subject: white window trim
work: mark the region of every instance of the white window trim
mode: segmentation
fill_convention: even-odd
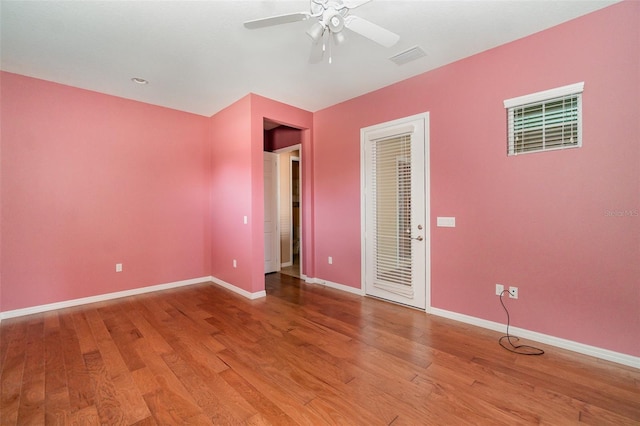
[[[573,84],[552,89],[538,92],[505,100],[504,101],[504,107],[507,108],[515,107],[531,103],[540,102],[558,97],[567,96],[573,94],[582,93],[584,90],[584,82],[582,82]]]

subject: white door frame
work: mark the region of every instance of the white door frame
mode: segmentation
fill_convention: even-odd
[[[424,208],[425,222],[423,225],[423,235],[425,246],[425,258],[420,260],[424,261],[425,269],[425,312],[431,312],[430,281],[431,274],[430,265],[430,238],[431,234],[430,189],[430,170],[429,161],[430,145],[429,130],[430,126],[429,121],[429,113],[425,112],[411,116],[378,124],[361,129],[361,205],[361,288],[362,294],[366,294],[366,267],[367,269],[366,248],[366,193],[365,146],[367,136],[374,132],[380,137],[392,136],[398,133],[396,129],[420,119],[424,126]],[[386,131],[389,135],[384,135]]]
[[[290,203],[289,208],[291,221],[290,222],[290,250],[291,262],[293,265],[294,255],[294,238],[293,240],[294,232],[293,209],[293,169],[293,163],[297,161],[298,163],[298,222],[300,225],[300,236],[299,234],[300,241],[298,247],[301,255],[301,229],[302,225],[301,202],[301,174],[300,176],[301,165],[300,156],[290,156],[289,159],[289,184]]]

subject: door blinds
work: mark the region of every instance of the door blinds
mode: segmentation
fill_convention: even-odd
[[[372,146],[372,201],[373,220],[374,280],[374,286],[408,297],[413,297],[412,276],[413,263],[411,233],[411,133],[374,140]]]

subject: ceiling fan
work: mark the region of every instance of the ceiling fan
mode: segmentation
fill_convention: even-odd
[[[310,0],[310,11],[292,13],[263,18],[244,22],[244,26],[248,29],[254,29],[317,18],[317,20],[306,32],[313,40],[312,52],[309,61],[314,64],[322,61],[328,44],[331,50],[331,43],[338,45],[345,41],[345,37],[342,31],[346,28],[385,47],[390,47],[396,44],[399,39],[398,35],[371,22],[353,15],[349,15],[350,10],[358,7],[372,0]],[[329,63],[331,63],[331,55],[329,51]]]

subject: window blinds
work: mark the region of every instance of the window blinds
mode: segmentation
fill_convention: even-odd
[[[573,85],[508,100],[504,102],[507,113],[508,143],[508,155],[581,146],[581,106],[583,83]]]

